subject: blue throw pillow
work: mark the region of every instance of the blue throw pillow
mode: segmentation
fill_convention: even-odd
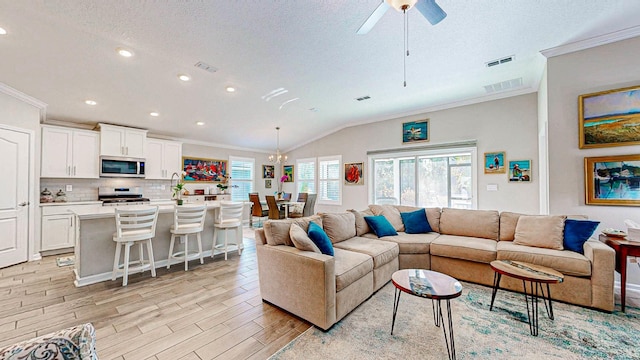
[[[308,236],[319,249],[323,255],[324,254],[334,256],[334,250],[330,239],[324,230],[320,226],[313,222],[310,222],[308,230]]]
[[[374,232],[378,237],[391,236],[398,235],[395,229],[387,219],[384,216],[380,215],[378,216],[365,216],[364,218],[368,225]]]
[[[579,220],[567,219],[566,218],[564,228],[564,234],[563,245],[565,249],[583,254],[584,252],[583,245],[593,233],[597,227],[599,223],[598,221]]]
[[[433,231],[428,222],[425,209],[421,209],[411,212],[404,212],[400,213],[403,222],[405,227],[405,232],[408,234],[418,234],[431,232]]]

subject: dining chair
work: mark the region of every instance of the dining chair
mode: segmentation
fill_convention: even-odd
[[[269,214],[268,209],[262,209],[262,205],[259,198],[259,194],[257,193],[249,193],[249,199],[252,203],[252,212],[251,210],[252,221],[253,223],[253,218],[256,217],[258,218],[258,227],[261,227],[261,223],[260,220],[264,218],[268,218]]]
[[[150,268],[152,277],[156,277],[155,264],[153,255],[152,240],[155,236],[158,213],[158,206],[133,210],[116,208],[115,211],[116,233],[114,233],[112,238],[116,245],[112,275],[112,281],[116,280],[119,274],[122,273],[122,286],[127,286],[128,282],[128,275],[132,272],[143,272]],[[135,244],[139,244],[139,256],[137,260],[132,261],[130,258],[130,249]],[[120,262],[121,248],[124,247],[124,257],[122,265]],[[148,260],[144,260],[144,245],[146,245],[148,256]]]
[[[308,197],[303,210],[303,216],[307,217],[315,214],[315,207],[317,196],[317,194],[308,194]]]
[[[299,193],[298,195],[297,202],[301,204],[296,204],[292,206],[291,207],[289,211],[289,217],[292,218],[298,218],[303,216],[304,208],[306,204],[308,197],[308,193]]]
[[[285,193],[284,192],[282,200],[283,199],[285,201],[291,201],[292,195],[292,193]]]
[[[214,223],[214,229],[212,253],[211,258],[215,256],[217,250],[223,249],[225,256],[225,260],[227,260],[228,246],[233,245],[237,246],[238,254],[241,255],[243,241],[242,232],[242,217],[244,206],[243,202],[229,202],[223,201],[220,206],[219,217]],[[232,243],[228,241],[228,230],[235,230],[235,239]],[[219,244],[218,241],[220,236],[220,232],[224,232],[224,242]]]
[[[266,196],[267,203],[268,209],[268,215],[269,219],[281,219],[285,218],[285,216],[284,211],[280,209],[276,201],[274,196]]]
[[[184,262],[184,270],[188,271],[188,261],[199,258],[201,264],[204,264],[201,234],[204,229],[204,223],[207,209],[207,205],[189,205],[177,206],[174,207],[174,223],[170,229],[171,237],[167,265],[167,269],[170,269],[172,259],[178,259]],[[189,251],[188,247],[189,235],[196,235],[198,251]],[[183,250],[174,253],[175,241],[176,237],[180,237],[180,241],[183,245]]]

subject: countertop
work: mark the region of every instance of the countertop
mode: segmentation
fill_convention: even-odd
[[[81,220],[115,217],[115,206],[93,206],[91,207],[83,207],[71,210]],[[170,213],[174,211],[175,201],[151,201],[150,206],[159,206],[159,213]],[[206,204],[209,210],[219,208],[221,201],[206,201],[202,204]],[[148,207],[148,205],[131,205],[124,208],[133,210],[137,209],[143,209]],[[196,206],[201,204],[185,204],[184,207],[192,206]],[[245,206],[251,205],[251,202],[245,202]]]
[[[74,205],[102,205],[102,201],[77,201],[73,202],[58,202],[42,203],[38,204],[42,207],[49,206],[53,206]]]

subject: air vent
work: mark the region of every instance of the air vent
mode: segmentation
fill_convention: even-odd
[[[210,65],[203,62],[197,62],[194,66],[201,69],[211,73],[213,73],[217,72],[218,69]]]
[[[362,101],[370,99],[370,96],[363,96],[355,99],[358,101]]]
[[[493,60],[486,63],[486,67],[491,67],[496,66],[502,64],[511,62],[515,60],[515,55],[511,55],[513,56],[510,56],[498,59]]]
[[[484,86],[486,92],[488,93],[492,93],[501,91],[505,91],[511,89],[517,88],[522,86],[522,78],[515,78],[517,79],[513,79],[496,83],[495,84],[487,85]]]

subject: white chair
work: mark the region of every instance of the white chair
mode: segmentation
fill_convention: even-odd
[[[128,274],[134,272],[144,272],[147,268],[151,270],[152,277],[156,276],[152,245],[152,240],[155,236],[156,225],[158,214],[158,207],[153,207],[133,210],[116,208],[115,213],[116,231],[113,235],[113,240],[116,244],[116,248],[112,276],[112,281],[116,280],[119,274],[122,273],[122,286],[126,286],[128,282]],[[139,243],[139,256],[138,260],[130,261],[130,249],[135,243]],[[123,263],[120,263],[121,247],[125,248]],[[148,260],[144,260],[144,245],[146,244],[148,256]]]
[[[233,245],[237,246],[238,254],[241,255],[242,245],[242,217],[244,205],[242,202],[221,202],[219,217],[214,223],[214,232],[213,239],[212,258],[216,254],[216,249],[223,249],[225,256],[225,260],[227,260],[228,245]],[[228,230],[236,230],[235,235],[235,242],[228,242]],[[224,243],[218,244],[219,237],[221,231],[225,232]]]
[[[168,270],[170,268],[172,259],[178,259],[184,262],[185,271],[188,271],[188,261],[199,258],[201,264],[204,264],[202,249],[201,233],[204,228],[204,223],[207,209],[206,205],[201,205],[197,206],[191,205],[185,205],[183,206],[175,206],[174,215],[174,224],[170,227],[171,237],[167,267]],[[188,245],[189,235],[196,234],[198,248],[197,252],[189,252]],[[180,241],[184,247],[183,251],[174,252],[175,240],[176,236],[180,237]]]

